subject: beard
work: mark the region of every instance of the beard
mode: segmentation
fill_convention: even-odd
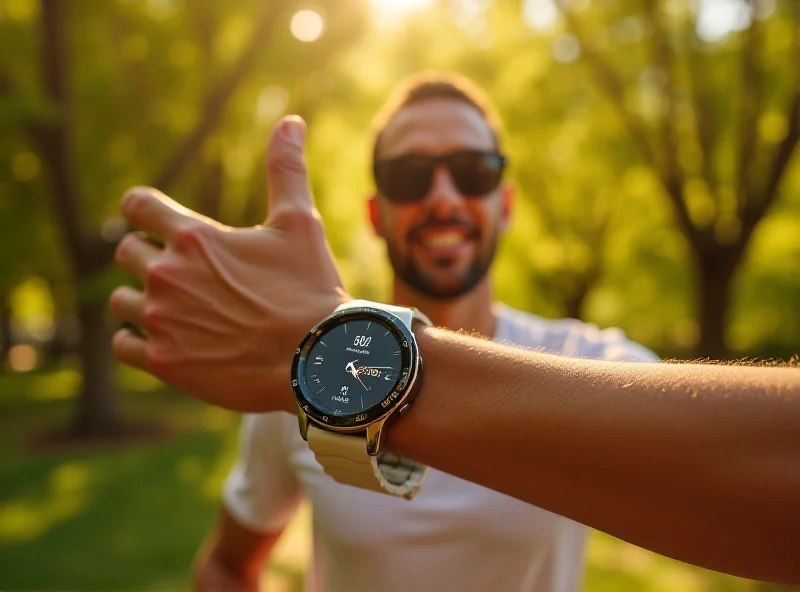
[[[468,267],[453,281],[443,285],[441,281],[437,281],[436,271],[424,271],[409,251],[405,256],[401,255],[394,242],[387,238],[388,255],[394,272],[400,280],[422,295],[431,299],[444,301],[458,298],[468,293],[486,277],[496,252],[498,241],[498,233],[496,229],[492,229],[488,242],[484,245],[480,245],[480,232],[470,226],[469,234],[478,244],[478,249]],[[405,242],[410,245],[414,240],[417,233],[424,229],[432,228],[440,225],[451,227],[459,225],[467,227],[469,225],[460,220],[449,220],[445,221],[426,222],[410,230]],[[457,263],[452,258],[441,258],[435,261],[435,266],[444,272]]]

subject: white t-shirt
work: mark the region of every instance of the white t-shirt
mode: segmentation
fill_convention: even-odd
[[[233,517],[243,525],[258,532],[273,532],[289,523],[303,495],[309,497],[313,510],[314,559],[311,573],[306,576],[306,589],[339,592],[513,591],[572,592],[581,589],[587,528],[573,521],[486,488],[431,469],[418,495],[411,501],[340,484],[325,474],[299,433],[296,415],[279,412],[245,415],[242,431],[240,456],[225,483],[222,500]],[[573,320],[546,320],[496,303],[497,325],[495,340],[577,357],[647,361],[658,359],[651,351],[625,339],[621,331],[614,329],[599,330],[596,326]]]

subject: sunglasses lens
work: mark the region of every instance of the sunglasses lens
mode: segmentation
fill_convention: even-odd
[[[495,189],[500,182],[504,165],[503,157],[496,153],[462,152],[451,155],[447,160],[449,171],[460,192],[465,196],[483,196]]]
[[[375,179],[378,191],[393,203],[411,203],[422,200],[429,191],[437,163],[444,164],[458,189],[465,197],[476,197],[486,195],[497,187],[501,179],[505,161],[504,157],[497,153],[467,150],[451,153],[441,157],[434,157],[422,155],[408,155],[376,163],[374,169]]]
[[[429,188],[431,182],[434,165],[433,161],[429,158],[421,156],[408,156],[385,161],[375,165],[375,179],[378,190],[389,200],[396,203],[409,203],[423,199]]]

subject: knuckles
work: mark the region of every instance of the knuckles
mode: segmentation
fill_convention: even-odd
[[[169,317],[165,314],[161,308],[151,302],[146,304],[142,313],[142,320],[144,329],[150,333],[158,333],[163,332],[165,324]]]
[[[190,223],[176,229],[174,234],[173,241],[175,250],[179,252],[190,252],[195,251],[201,248],[203,244],[212,239],[218,230],[209,224],[195,223]]]
[[[153,375],[166,382],[171,383],[176,371],[176,364],[173,357],[155,340],[148,349],[148,364],[149,370]]]
[[[307,168],[305,160],[300,154],[287,150],[274,150],[268,152],[266,159],[266,168],[270,174],[280,174],[286,172],[300,173],[307,176]]]
[[[150,263],[147,267],[144,282],[147,287],[150,291],[168,287],[174,284],[176,279],[176,270],[166,261],[160,259]]]
[[[324,229],[321,217],[314,208],[296,206],[294,207],[284,207],[273,216],[273,224],[292,234],[297,234],[306,237],[310,237],[324,234]]]

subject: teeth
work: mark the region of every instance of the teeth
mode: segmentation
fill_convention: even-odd
[[[452,247],[462,243],[463,241],[463,237],[461,233],[457,232],[449,232],[445,233],[439,233],[427,236],[424,240],[424,245],[435,248],[441,248]]]

